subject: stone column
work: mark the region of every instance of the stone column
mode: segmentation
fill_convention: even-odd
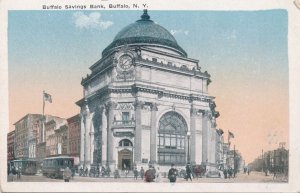
[[[199,111],[192,106],[190,112],[190,130],[191,134],[190,143],[190,160],[191,164],[195,164],[196,162],[196,154],[195,156],[196,152],[196,119],[198,112]]]
[[[211,120],[211,124],[210,133],[211,133],[210,138],[210,151],[211,153],[210,158],[209,162],[210,161],[212,168],[210,169],[215,170],[216,168],[216,121],[214,117],[213,116]]]
[[[156,103],[152,103],[150,107],[151,107],[151,122],[150,139],[150,163],[156,163],[157,152],[156,149],[157,144],[156,141],[156,113],[158,109]]]
[[[91,151],[90,140],[91,142],[89,134],[90,132],[90,114],[88,111],[85,117],[85,137],[86,141],[85,146],[85,155],[86,153],[85,159],[87,167],[89,167],[91,163]]]
[[[141,163],[141,129],[141,112],[143,104],[143,102],[136,100],[134,106],[135,104],[135,130],[134,147],[134,162],[137,164]]]
[[[113,149],[114,151],[113,145],[114,147],[113,141],[112,124],[113,123],[114,111],[116,104],[115,102],[110,101],[104,106],[106,106],[106,110],[107,124],[107,165],[109,165],[110,166],[114,164],[113,155]]]
[[[94,153],[93,153],[95,148],[94,143],[94,130],[93,119],[93,115],[90,115],[89,119],[90,127],[89,138],[90,136],[90,164],[93,164],[94,160]]]
[[[102,165],[105,165],[107,162],[107,128],[108,130],[107,121],[108,120],[107,115],[108,113],[106,109],[104,109],[106,110],[102,112],[102,121],[103,119],[102,126],[102,139],[101,143],[102,149]]]
[[[202,126],[203,129],[202,134],[203,132],[202,138],[203,136],[202,141],[202,163],[206,165],[208,161],[207,151],[208,145],[208,124],[207,126],[208,122],[208,113],[206,111],[203,113]]]

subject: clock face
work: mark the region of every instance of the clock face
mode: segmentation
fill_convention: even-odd
[[[133,62],[132,61],[132,57],[128,55],[124,55],[120,57],[119,61],[119,65],[122,69],[127,70],[131,67]]]

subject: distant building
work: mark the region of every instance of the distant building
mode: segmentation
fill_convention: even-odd
[[[8,133],[7,136],[7,160],[8,164],[12,159],[13,161],[15,157],[14,154],[14,145],[15,131],[12,131]]]
[[[67,119],[68,125],[68,144],[69,142],[68,149],[69,150],[68,153],[69,155],[74,158],[74,164],[77,165],[79,164],[80,154],[80,144],[81,136],[80,138],[81,132],[81,118],[79,114]]]
[[[272,150],[264,152],[264,154],[258,157],[252,162],[248,165],[250,166],[252,170],[259,171],[268,171],[272,173],[276,171],[278,173],[283,173],[288,174],[289,166],[289,150],[285,149],[285,147],[280,145],[279,148]]]
[[[46,142],[46,157],[50,156],[54,156],[61,155],[63,152],[63,144],[62,140],[66,140],[65,134],[66,135],[67,135],[66,132],[67,129],[63,126],[67,123],[65,119],[59,118],[55,118],[45,123],[45,130],[46,138],[45,136]],[[64,153],[67,154],[66,150]]]
[[[228,143],[223,143],[223,161],[224,165],[223,163],[224,168],[229,168],[229,159],[230,161],[229,157],[230,147]]]
[[[44,158],[47,157],[46,150],[46,132],[43,132],[43,119],[40,119],[39,121],[38,119],[35,125],[37,128],[37,142],[36,159],[41,163]],[[50,115],[45,115],[44,118],[44,122],[46,123],[52,120],[59,120],[62,118]]]
[[[224,168],[226,161],[226,159],[224,159],[224,138],[223,133],[224,133],[222,129],[216,129],[216,135],[215,133],[216,137],[216,152],[214,153],[216,153],[215,157],[216,155],[216,160],[217,168],[222,170]]]
[[[30,159],[28,158],[35,159],[36,157],[36,137],[37,133],[36,128],[38,128],[34,126],[35,123],[42,118],[42,114],[27,114],[13,125],[15,125],[15,137],[14,148],[15,158],[18,159]]]

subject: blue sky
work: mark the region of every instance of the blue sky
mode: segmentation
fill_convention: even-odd
[[[210,93],[216,97],[217,109],[220,110],[221,116],[218,120],[218,126],[226,130],[230,130],[236,133],[240,140],[236,139],[236,143],[243,151],[252,155],[259,154],[261,147],[256,151],[250,149],[241,141],[247,139],[242,137],[243,133],[249,133],[253,130],[262,131],[256,135],[253,134],[253,138],[258,138],[263,135],[262,140],[273,132],[283,133],[281,138],[278,137],[278,141],[288,141],[287,133],[288,125],[288,57],[287,53],[288,17],[286,10],[244,11],[150,11],[149,14],[153,20],[173,33],[179,45],[187,52],[189,57],[198,59],[202,70],[207,71],[212,75],[212,82],[209,89]],[[47,107],[47,112],[66,118],[80,112],[74,103],[82,97],[81,77],[89,73],[89,67],[101,58],[101,51],[111,43],[115,35],[124,27],[140,18],[142,11],[9,11],[8,35],[9,67],[10,126],[27,112],[41,113],[41,91],[45,90],[51,93],[56,102]],[[276,144],[265,143],[265,149],[273,148]],[[240,122],[235,121],[240,118]]]

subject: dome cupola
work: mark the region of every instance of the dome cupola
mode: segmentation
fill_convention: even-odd
[[[142,45],[149,45],[159,47],[165,47],[171,49],[176,52],[182,56],[187,57],[186,52],[178,45],[176,40],[170,32],[163,27],[150,20],[150,17],[145,9],[140,19],[122,29],[115,37],[112,43],[107,47],[103,50],[102,55],[104,56],[106,55],[115,48],[124,45],[135,45],[133,44]]]

